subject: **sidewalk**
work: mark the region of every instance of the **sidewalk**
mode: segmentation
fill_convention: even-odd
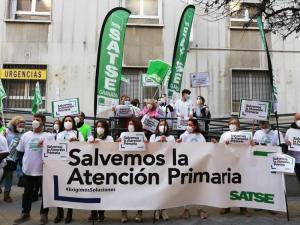
[[[197,225],[201,224],[206,225],[238,225],[242,224],[253,225],[284,225],[282,224],[293,225],[300,225],[300,197],[292,197],[288,198],[290,214],[290,222],[287,223],[286,214],[280,213],[273,215],[265,211],[258,211],[248,210],[252,213],[252,217],[247,218],[239,215],[238,207],[233,209],[232,213],[222,216],[218,214],[218,209],[209,207],[202,207],[208,212],[209,216],[207,220],[202,220],[196,216],[196,207],[191,208],[192,217],[187,220],[181,219],[182,208],[177,208],[168,210],[170,220],[165,222],[163,221],[156,222],[156,224],[163,225]],[[3,194],[0,195],[0,225],[13,225],[13,220],[19,216],[21,212],[21,198],[23,189],[15,186],[13,186],[12,193],[13,203],[5,203],[3,200]],[[74,210],[72,225],[87,225],[92,223],[87,221],[90,212],[82,210]],[[104,222],[95,222],[95,224],[101,224],[105,225],[114,224],[120,224],[120,211],[108,211],[105,215],[106,217]],[[31,215],[31,219],[23,225],[39,225],[39,217],[40,201],[33,203]],[[144,220],[143,225],[148,225],[153,224],[153,211],[146,211],[144,214]],[[57,210],[51,207],[49,215],[49,225],[54,225],[53,221]],[[130,221],[126,224],[131,225],[136,224],[134,221],[135,211],[128,211]],[[65,224],[63,221],[58,224]]]

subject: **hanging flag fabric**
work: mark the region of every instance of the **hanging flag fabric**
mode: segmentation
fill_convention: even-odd
[[[124,8],[118,7],[111,10],[106,16],[103,23],[100,34],[98,52],[96,74],[95,85],[94,108],[94,114],[95,116],[99,113],[109,108],[114,105],[118,105],[120,94],[120,88],[122,67],[123,51],[123,47],[124,43],[126,26],[130,12],[130,11]]]
[[[39,112],[39,107],[42,103],[42,99],[39,85],[39,81],[38,83],[37,81],[34,94],[34,98],[32,104],[32,114],[35,114]]]
[[[170,65],[165,62],[161,60],[150,60],[149,63],[147,71],[147,77],[152,80],[156,83],[160,85],[161,85],[165,78],[168,73],[170,73]]]
[[[0,82],[0,111],[2,114],[3,110],[3,99],[7,97],[6,93],[3,86],[1,79]]]
[[[263,45],[266,51],[267,56],[268,68],[268,72],[270,79],[272,90],[272,111],[277,113],[278,99],[278,93],[273,73],[272,64],[270,55],[267,43],[263,24],[262,19],[259,15],[257,18],[257,23],[260,33]]]
[[[191,29],[195,10],[195,6],[191,5],[188,5],[183,12],[179,25],[176,38],[173,55],[172,65],[170,79],[168,85],[168,89],[169,91],[168,96],[171,97],[176,93],[180,93],[181,88],[181,84],[184,70],[189,43]]]

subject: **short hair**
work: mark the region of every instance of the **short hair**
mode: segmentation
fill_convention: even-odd
[[[139,99],[133,99],[131,102],[132,105],[134,106],[138,106],[140,104]]]
[[[46,122],[46,118],[45,115],[38,113],[37,113],[33,115],[33,117],[40,118],[44,124]]]
[[[237,124],[240,128],[240,123],[239,119],[235,117],[231,117],[228,122],[229,125],[232,121],[236,120],[234,121],[237,121]]]
[[[188,94],[190,95],[191,93],[191,91],[187,89],[183,89],[181,93],[183,94],[181,95]]]

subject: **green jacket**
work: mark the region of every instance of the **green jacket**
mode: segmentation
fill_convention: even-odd
[[[79,130],[81,133],[85,141],[87,141],[89,135],[91,131],[91,126],[85,123],[79,128]]]

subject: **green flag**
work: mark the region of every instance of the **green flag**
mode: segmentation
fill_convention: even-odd
[[[100,34],[98,52],[96,74],[95,82],[94,111],[94,117],[99,113],[109,108],[113,105],[117,105],[119,102],[120,92],[121,74],[122,70],[123,48],[125,36],[126,27],[130,11],[124,8],[118,7],[111,10],[106,16],[103,23]]]
[[[257,18],[257,23],[260,33],[263,45],[266,51],[267,56],[268,68],[268,72],[271,84],[272,90],[272,105],[273,109],[272,110],[274,113],[277,112],[278,98],[278,93],[274,78],[273,72],[271,59],[265,34],[262,19],[259,15]]]
[[[188,5],[183,12],[181,18],[180,23],[178,28],[176,40],[174,48],[172,64],[171,72],[169,81],[168,86],[169,91],[168,96],[171,97],[176,93],[180,93],[182,80],[187,53],[189,45],[190,34],[194,15],[195,10],[195,6],[191,5]]]
[[[161,85],[165,78],[168,73],[170,73],[170,65],[165,62],[161,60],[150,60],[149,63],[147,71],[147,77],[152,80],[156,83],[160,85]]]
[[[0,111],[2,114],[3,110],[3,99],[7,97],[6,93],[3,86],[1,79],[0,82]]]
[[[39,85],[39,81],[38,83],[37,81],[35,89],[34,96],[32,104],[32,113],[34,114],[38,113],[39,109],[39,105],[43,104],[42,103],[42,99]]]

